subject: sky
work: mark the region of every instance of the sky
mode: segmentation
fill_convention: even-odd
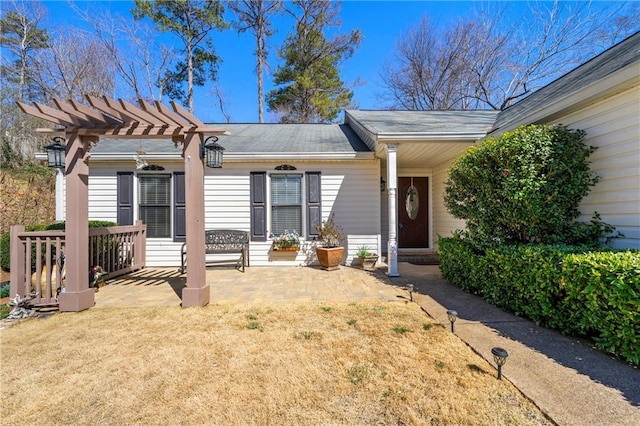
[[[354,91],[354,101],[359,109],[383,109],[387,106],[380,96],[383,91],[381,75],[384,63],[391,58],[396,43],[409,27],[417,25],[423,16],[428,15],[432,21],[445,26],[464,16],[470,16],[474,7],[491,2],[457,1],[368,1],[346,0],[341,5],[342,26],[337,30],[346,33],[358,28],[364,37],[354,55],[343,63],[340,71],[342,80]],[[257,91],[257,81],[255,73],[255,43],[251,32],[238,34],[234,28],[220,32],[214,31],[212,35],[217,55],[222,58],[217,83],[223,94],[227,112],[234,123],[258,122]],[[225,118],[219,109],[217,99],[212,96],[210,88],[195,88],[195,115],[205,122],[224,122]],[[68,2],[63,0],[40,2],[50,11],[45,22],[59,29],[68,24],[80,26]],[[291,17],[275,17],[273,19],[276,33],[269,41],[271,55],[268,59],[273,71],[281,61],[275,53],[277,47],[281,46],[288,32],[293,30]],[[81,9],[98,10],[108,7],[111,12],[129,15],[134,2],[126,0],[99,1],[75,1]],[[509,2],[514,19],[518,19],[518,12],[527,7],[527,2]],[[264,80],[266,93],[273,89],[272,74],[267,73]],[[276,120],[265,107],[265,122],[271,122]],[[226,19],[232,19],[232,15],[227,12]],[[174,41],[176,47],[180,46],[179,42]]]

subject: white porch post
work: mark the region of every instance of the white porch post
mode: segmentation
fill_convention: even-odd
[[[62,221],[65,219],[64,204],[64,180],[65,178],[63,169],[56,169],[55,194],[56,192],[55,198],[56,202],[55,213],[55,217],[56,221]]]
[[[399,277],[397,259],[398,250],[397,235],[397,152],[398,144],[387,144],[387,171],[388,205],[389,210],[388,215],[388,233],[388,248],[387,252],[388,256],[388,276],[393,277]]]
[[[205,233],[204,194],[204,166],[200,156],[200,150],[203,140],[203,133],[189,133],[185,136],[183,148],[185,177],[186,225],[187,271],[186,286],[182,291],[182,307],[206,306],[210,300],[210,289],[206,281]]]

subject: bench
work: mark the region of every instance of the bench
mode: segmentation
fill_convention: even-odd
[[[249,232],[237,230],[205,230],[205,254],[228,254],[239,253],[240,257],[237,262],[236,266],[244,272],[245,266],[249,267]],[[180,272],[184,273],[186,269],[186,243],[183,243],[181,251],[181,265]]]

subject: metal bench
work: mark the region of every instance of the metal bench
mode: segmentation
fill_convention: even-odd
[[[249,232],[237,230],[205,230],[205,254],[228,254],[239,253],[240,257],[235,265],[244,272],[246,267],[250,266],[249,261]],[[186,269],[186,243],[183,243],[181,251],[181,265],[180,272],[184,273]]]

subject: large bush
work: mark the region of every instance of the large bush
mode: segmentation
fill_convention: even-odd
[[[470,148],[450,166],[444,199],[445,206],[454,217],[466,220],[468,235],[474,243],[482,245],[509,242],[528,242],[580,244],[596,244],[601,234],[613,230],[596,217],[592,224],[576,224],[575,219],[579,216],[578,205],[598,180],[590,171],[588,157],[596,148],[584,145],[585,131],[569,129],[565,126],[530,125],[521,127],[495,138],[489,138],[480,144]]]

